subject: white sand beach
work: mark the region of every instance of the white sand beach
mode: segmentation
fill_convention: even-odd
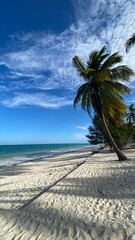
[[[76,240],[126,240],[135,240],[135,150],[126,150],[125,153],[130,159],[129,161],[119,162],[115,154],[104,150],[91,156],[91,152],[88,148],[77,152],[63,154],[42,160],[24,163],[0,169],[0,240]]]

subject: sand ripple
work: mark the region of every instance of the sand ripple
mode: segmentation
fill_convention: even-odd
[[[98,153],[88,158],[89,152],[86,150],[79,154],[67,154],[55,157],[52,161],[26,164],[21,168],[21,164],[19,171],[24,170],[19,175],[13,175],[14,178],[5,174],[1,175],[3,182],[3,194],[1,198],[0,225],[0,240],[6,240],[10,239],[19,240],[66,240],[103,240],[131,240],[135,239],[135,168],[134,151],[127,151],[127,155],[131,157],[131,161],[117,162],[115,154],[102,153]],[[56,184],[27,205],[22,207],[26,203],[42,190],[64,176],[64,173],[66,176]],[[10,187],[5,184],[10,182],[12,191],[10,193]],[[22,195],[21,199],[17,194]],[[85,162],[79,166],[80,162]],[[27,193],[28,186],[30,191]],[[14,186],[18,179],[16,187]],[[19,188],[19,194],[17,190]],[[33,189],[32,194],[31,189]]]

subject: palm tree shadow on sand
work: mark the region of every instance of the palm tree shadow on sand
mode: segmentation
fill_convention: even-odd
[[[113,233],[117,240],[119,236],[124,237],[120,239],[126,239],[128,232],[123,228],[118,229],[109,225],[105,225],[91,221],[85,220],[78,217],[67,214],[64,210],[59,211],[55,208],[46,208],[38,207],[32,202],[31,206],[27,206],[25,209],[21,210],[11,211],[7,210],[2,212],[3,221],[0,228],[0,233],[1,239],[6,239],[6,237],[12,236],[12,239],[15,239],[15,237],[29,239],[35,238],[40,239],[60,239],[75,240],[81,239],[85,240],[90,239],[94,239],[101,240],[104,236],[107,240]],[[7,224],[7,228],[4,228],[4,224]]]

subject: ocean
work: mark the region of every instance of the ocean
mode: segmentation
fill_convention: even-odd
[[[5,166],[19,163],[24,162],[30,161],[43,158],[70,151],[73,151],[78,149],[83,148],[90,146],[90,145],[86,143],[87,144],[37,144],[19,145],[0,145],[0,166]]]

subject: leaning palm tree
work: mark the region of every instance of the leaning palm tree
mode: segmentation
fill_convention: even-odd
[[[78,88],[77,94],[74,100],[74,107],[76,107],[76,104],[80,101],[83,109],[87,111],[90,116],[91,114],[91,108],[95,109],[94,110],[102,120],[104,128],[110,144],[114,149],[118,157],[118,160],[122,161],[128,159],[120,150],[113,139],[108,127],[107,121],[119,121],[120,117],[124,116],[127,107],[121,95],[129,94],[130,90],[129,88],[118,81],[119,80],[129,81],[129,78],[133,75],[133,71],[129,67],[125,66],[120,66],[114,67],[114,65],[122,61],[122,58],[117,52],[111,55],[106,53],[106,47],[102,47],[101,51],[94,51],[90,54],[86,65],[82,62],[78,56],[73,57],[73,63],[79,74],[84,79],[85,83]]]
[[[135,46],[135,33],[126,41],[125,45],[126,49],[126,51],[127,53],[134,44]]]
[[[128,109],[128,111],[126,115],[126,119],[127,121],[130,125],[134,123],[135,123],[135,111],[134,104],[131,104]]]

